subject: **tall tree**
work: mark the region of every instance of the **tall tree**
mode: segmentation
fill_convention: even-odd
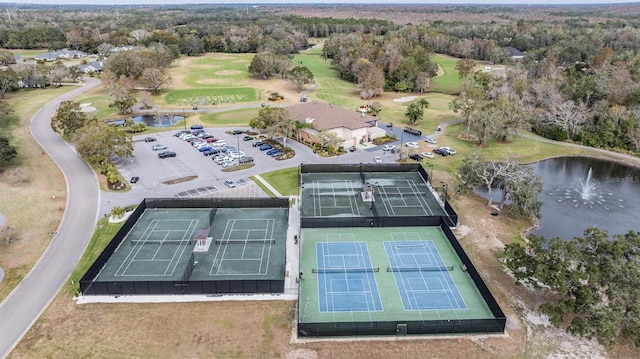
[[[361,59],[361,65],[357,75],[358,86],[361,90],[360,95],[361,99],[369,99],[377,96],[383,93],[385,83],[384,72],[382,68],[371,62],[369,60]]]
[[[18,88],[18,76],[11,67],[4,70],[0,70],[0,99],[4,99],[6,95],[7,91]]]
[[[135,83],[130,79],[124,76],[122,76],[116,80],[109,80],[106,84],[107,91],[113,102],[108,106],[117,108],[121,114],[126,114],[131,113],[132,107],[136,104],[135,88]]]
[[[87,114],[81,111],[80,105],[76,102],[72,101],[63,101],[60,105],[51,120],[51,126],[53,130],[67,138],[71,138],[78,130],[85,126],[88,120]]]
[[[86,161],[91,164],[98,164],[102,162],[108,162],[112,156],[125,157],[131,157],[133,153],[133,144],[130,135],[122,131],[118,128],[99,121],[91,121],[78,132],[78,139],[76,142],[76,149],[79,155]]]
[[[609,238],[608,233],[597,228],[588,228],[584,233],[584,237],[568,240],[556,237],[550,240],[531,234],[527,248],[517,243],[508,244],[505,248],[505,264],[513,273],[516,279],[516,283],[529,285],[549,293],[543,297],[549,299],[540,307],[542,311],[550,316],[550,322],[557,326],[566,326],[567,331],[590,338],[597,338],[600,343],[611,345],[620,337],[628,338],[634,342],[636,346],[640,346],[640,254],[640,234],[632,231]]]
[[[142,73],[139,80],[140,84],[147,89],[150,93],[154,95],[158,95],[162,87],[170,82],[171,78],[166,72],[165,70],[158,68],[145,68]]]
[[[297,91],[301,92],[305,85],[313,83],[314,77],[311,71],[307,67],[301,66],[297,66],[285,73],[285,78],[295,85]]]
[[[429,103],[426,99],[422,98],[416,102],[412,102],[407,108],[405,115],[409,122],[409,124],[414,125],[423,119],[424,115],[424,110],[428,108]]]

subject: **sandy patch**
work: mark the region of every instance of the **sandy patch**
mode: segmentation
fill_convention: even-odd
[[[308,349],[297,349],[286,353],[285,358],[286,359],[318,359],[318,354],[316,351]]]
[[[80,107],[80,111],[84,113],[93,112],[95,112],[97,109],[90,103],[83,103],[79,105]]]
[[[195,82],[198,84],[206,85],[210,85],[226,83],[227,81],[223,79],[202,79],[204,80],[199,80]]]
[[[236,75],[241,74],[241,71],[235,70],[224,70],[220,71],[214,72],[214,74],[224,76]]]
[[[405,102],[409,102],[417,98],[417,96],[404,96],[406,97],[402,97],[397,99],[392,100],[395,102],[403,103]]]

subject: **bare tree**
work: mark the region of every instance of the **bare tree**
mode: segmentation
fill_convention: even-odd
[[[585,103],[581,102],[577,104],[572,101],[567,101],[559,104],[553,104],[550,110],[549,117],[548,115],[547,120],[550,124],[561,127],[566,132],[569,139],[574,139],[583,124],[587,122],[591,114],[589,109]]]

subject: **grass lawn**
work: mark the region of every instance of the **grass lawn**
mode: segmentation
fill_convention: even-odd
[[[75,295],[79,287],[79,281],[100,254],[112,239],[125,222],[117,223],[109,223],[107,219],[103,218],[98,221],[97,226],[87,247],[81,259],[64,287],[64,291],[71,295]]]
[[[248,87],[217,87],[215,88],[199,88],[187,90],[180,90],[172,91],[164,96],[164,101],[169,104],[180,106],[209,105],[234,104],[241,102],[250,102],[255,101],[257,97],[255,89]]]
[[[463,88],[462,85],[462,81],[460,80],[458,71],[455,69],[458,59],[453,57],[437,54],[433,56],[433,61],[437,63],[442,72],[443,73],[432,79],[432,82],[429,91],[455,95],[461,92]]]
[[[250,120],[258,116],[259,108],[246,108],[248,109],[243,109],[228,111],[205,114],[200,116],[200,121],[210,126],[248,126]]]
[[[307,67],[313,74],[317,88],[309,93],[310,99],[316,99],[339,106],[350,108],[355,108],[368,101],[359,100],[359,91],[355,84],[349,82],[341,79],[337,70],[331,64],[330,60],[324,60],[321,55],[321,51],[316,48],[312,48],[301,53],[294,57],[294,63]]]
[[[290,168],[261,174],[261,177],[273,186],[278,192],[284,196],[295,195],[299,195],[299,181],[298,166]],[[259,181],[254,181],[259,184]]]

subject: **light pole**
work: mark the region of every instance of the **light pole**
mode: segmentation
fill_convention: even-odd
[[[185,109],[183,107],[183,118],[184,128],[185,132],[187,130],[186,117]]]
[[[402,155],[403,145],[404,131],[402,131],[401,136],[401,143],[399,151],[399,160],[402,161]]]
[[[429,176],[429,184],[432,184],[433,172],[433,164],[431,163],[427,163],[427,166],[430,167],[431,170]]]

